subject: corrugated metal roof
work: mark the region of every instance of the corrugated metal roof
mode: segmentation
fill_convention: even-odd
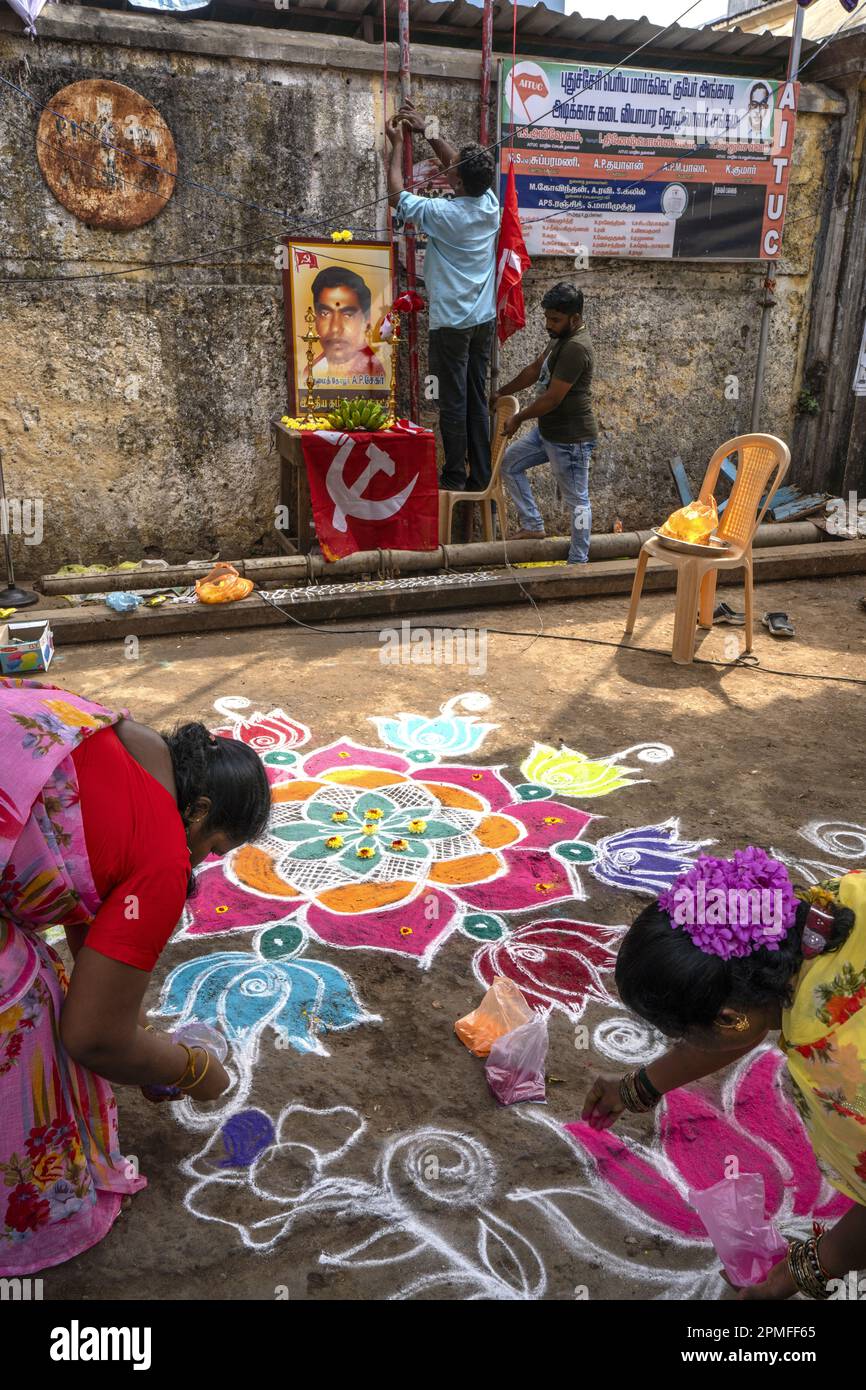
[[[602,20],[551,10],[541,3],[534,5],[517,5],[517,44],[520,55],[620,63],[636,49],[642,49],[632,64],[656,67],[701,69],[712,72],[758,71],[767,76],[784,76],[790,39],[768,32],[750,34],[737,28],[726,30],[655,25],[644,16],[625,19],[609,16]],[[382,43],[382,0],[289,0],[288,8],[277,8],[273,0],[213,0],[207,8],[189,16],[186,23],[197,18],[359,38]],[[465,0],[409,0],[412,44],[440,45],[480,51],[483,10]],[[510,0],[495,0],[493,21],[494,48],[499,54],[511,51],[513,11]],[[389,38],[397,39],[397,0],[387,0]],[[82,0],[85,5],[111,9],[120,7],[124,0]],[[804,40],[802,53],[806,58],[818,45]]]
[[[631,50],[645,44],[652,51],[691,58],[709,56],[727,62],[742,60],[786,63],[789,40],[766,31],[760,34],[673,25],[669,28],[651,23],[643,16],[624,20],[609,15],[606,19],[584,18],[576,12],[564,15],[542,4],[517,6],[517,49],[523,53],[541,44],[552,58],[560,47],[570,53],[579,48],[586,57],[591,51]],[[480,46],[482,11],[464,0],[410,0],[410,30],[414,41],[453,43],[459,35]],[[325,23],[356,17],[359,24],[368,15],[380,35],[380,0],[298,0],[288,13],[311,18],[318,14]],[[510,50],[513,16],[512,5],[501,0],[494,7],[493,29],[496,50]],[[388,3],[389,14],[396,26],[396,4]],[[804,44],[804,55],[815,45]]]

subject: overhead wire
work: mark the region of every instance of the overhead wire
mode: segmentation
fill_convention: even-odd
[[[248,249],[272,241],[273,237],[263,237],[239,245],[199,250],[191,256],[127,263],[127,269],[94,272],[69,276],[14,276],[0,278],[0,284],[10,284],[107,278],[149,268],[157,269],[180,264],[194,264],[203,258]],[[175,180],[180,180],[199,190],[247,207],[259,213],[285,219],[286,211],[251,202],[238,196],[178,173],[112,143],[100,139],[99,144],[146,166],[153,171]],[[691,4],[676,18],[616,63],[601,71],[594,82],[577,90],[572,96],[579,96],[630,62],[652,43],[657,43],[660,37],[679,24],[702,0],[692,0]],[[358,214],[387,203],[389,198],[385,195],[350,208],[338,210],[326,217],[306,219],[314,227],[342,225],[351,227],[350,219]],[[43,103],[18,84],[0,76],[0,84],[20,95],[39,111],[46,111],[84,133],[87,138],[96,139],[86,128]],[[528,123],[521,123],[523,130],[528,129],[548,119],[555,108],[551,109]],[[483,147],[490,152],[497,150],[506,140],[502,136]],[[293,228],[283,227],[282,235],[290,235]],[[573,211],[570,207],[558,211],[554,216]],[[23,261],[34,258],[18,257]],[[684,153],[679,159],[689,157]]]

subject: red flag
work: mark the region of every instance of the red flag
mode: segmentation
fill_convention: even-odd
[[[300,434],[317,536],[326,560],[333,560],[360,550],[385,549],[434,550],[438,545],[438,490],[434,434],[404,421],[400,430],[346,434],[333,431],[307,431]]]
[[[314,268],[318,268],[318,259],[316,255],[309,251],[300,251],[295,248],[294,253],[296,261],[296,268],[307,267]]]
[[[514,169],[511,163],[508,170],[506,190],[498,243],[496,283],[497,329],[499,341],[503,342],[515,331],[526,325],[522,277],[531,264],[525,245],[518,213],[518,204]]]

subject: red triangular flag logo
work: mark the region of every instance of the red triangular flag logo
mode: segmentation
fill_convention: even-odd
[[[514,167],[510,164],[507,176],[506,190],[497,250],[496,293],[498,338],[502,343],[514,332],[524,327],[526,322],[522,280],[523,274],[532,264],[526,249],[518,212],[518,205]]]

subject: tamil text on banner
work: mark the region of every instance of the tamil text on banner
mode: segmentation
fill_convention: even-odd
[[[361,550],[389,549],[432,550],[438,546],[438,490],[434,435],[429,431],[402,421],[395,430],[346,434],[330,431],[305,431],[301,437],[317,536],[326,559],[333,560]]]
[[[772,259],[780,253],[799,88],[795,82],[622,68],[610,71],[598,66],[522,59],[503,63],[500,118],[502,134],[514,149],[502,148],[502,188],[509,168],[514,169],[522,225],[528,254],[581,257],[618,255],[654,259]]]

